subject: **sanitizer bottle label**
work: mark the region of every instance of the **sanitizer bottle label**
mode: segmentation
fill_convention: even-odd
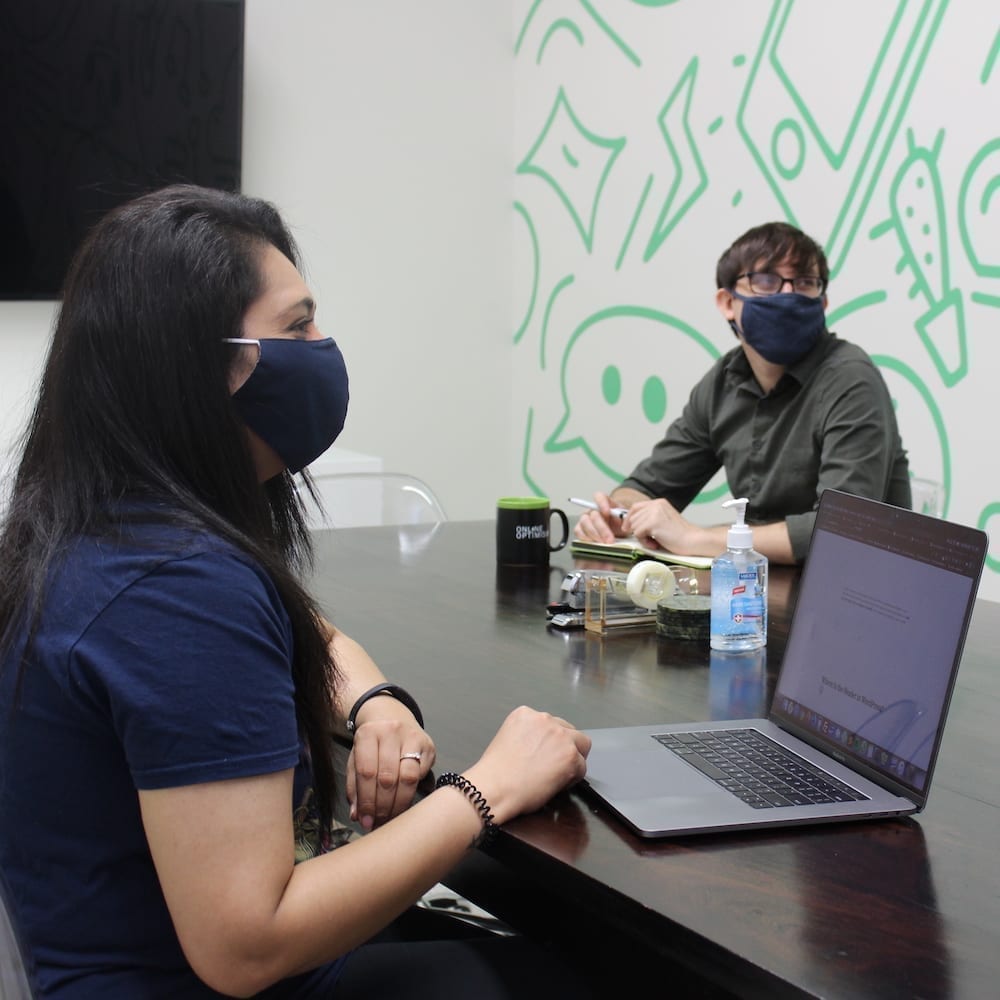
[[[734,597],[730,603],[730,619],[735,627],[732,631],[741,631],[754,632],[759,628],[764,614],[763,600],[759,597]],[[739,626],[746,626],[740,629]]]

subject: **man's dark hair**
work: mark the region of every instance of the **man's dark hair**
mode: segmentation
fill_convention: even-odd
[[[716,270],[716,288],[731,289],[740,275],[753,270],[773,270],[786,259],[801,274],[817,273],[825,282],[829,279],[829,268],[824,251],[819,244],[796,227],[784,222],[771,222],[750,229],[738,238],[720,257]]]
[[[251,556],[268,573],[290,618],[294,639],[293,673],[298,727],[310,753],[321,820],[331,818],[333,793],[332,698],[337,675],[317,608],[298,580],[311,561],[311,545],[295,483],[287,471],[260,486],[244,427],[232,402],[229,379],[234,350],[223,339],[243,336],[243,315],[262,291],[261,258],[269,244],[297,264],[295,243],[276,209],[258,198],[178,184],[138,198],[109,213],[92,230],[71,263],[36,402],[25,435],[0,542],[0,663],[28,635],[19,670],[31,669],[30,649],[51,573],[74,538],[85,534],[113,539],[128,530],[129,517],[157,518],[185,529],[210,531]]]

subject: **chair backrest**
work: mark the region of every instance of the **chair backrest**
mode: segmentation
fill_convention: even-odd
[[[13,480],[16,470],[14,456],[0,450],[0,518],[2,518],[8,506],[10,493],[13,486]]]
[[[912,501],[912,509],[917,512],[940,518],[944,516],[947,508],[946,495],[943,485],[937,481],[912,475],[910,480]]]
[[[316,475],[313,479],[322,504],[323,512],[319,511],[303,486],[311,527],[358,527],[363,526],[436,524],[447,520],[443,506],[429,485],[418,478],[409,474],[388,472],[345,472]]]
[[[32,1000],[33,996],[25,966],[25,958],[8,908],[4,886],[0,879],[0,1000]]]

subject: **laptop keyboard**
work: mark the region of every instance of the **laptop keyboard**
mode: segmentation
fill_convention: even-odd
[[[664,734],[654,736],[657,741],[753,808],[766,808],[867,800],[866,796],[753,729],[736,729]]]

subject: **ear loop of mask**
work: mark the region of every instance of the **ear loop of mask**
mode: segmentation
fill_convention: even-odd
[[[727,322],[735,336],[740,339],[742,335],[740,330],[736,323],[735,319],[728,319]],[[725,289],[731,296],[736,297],[735,289],[733,286]]]
[[[261,348],[260,341],[256,339],[238,338],[223,338],[224,343],[235,345],[240,358],[234,362],[231,368],[230,385],[230,393],[234,394],[245,385],[259,363],[261,356]],[[246,349],[250,347],[255,348],[255,356],[252,362]]]

